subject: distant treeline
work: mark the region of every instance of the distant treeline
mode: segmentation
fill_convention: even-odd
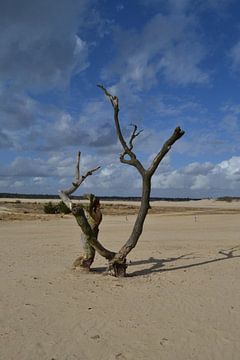
[[[219,201],[224,201],[229,202],[236,201],[240,201],[240,197],[225,196],[224,197],[220,197],[216,199]]]
[[[29,199],[47,199],[45,200],[52,199],[59,199],[59,195],[39,194],[28,194],[8,193],[0,193],[0,198],[8,198]],[[131,197],[111,196],[99,196],[100,199],[106,201],[115,201],[119,200],[124,201],[140,201],[142,197]],[[201,198],[187,198],[189,197],[184,198],[180,198],[160,197],[151,197],[150,201],[186,201],[197,200],[201,200]],[[81,196],[71,196],[72,199],[79,200],[83,199],[83,197]]]

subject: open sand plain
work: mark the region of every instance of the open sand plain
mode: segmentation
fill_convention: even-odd
[[[156,202],[146,220],[144,230],[137,246],[129,255],[128,278],[120,279],[102,275],[106,264],[104,259],[97,256],[92,273],[85,273],[71,270],[71,264],[80,252],[80,230],[72,216],[44,215],[40,210],[39,203],[33,200],[34,206],[25,201],[10,204],[8,199],[1,199],[0,204],[1,278],[0,297],[0,360],[7,360],[193,360],[239,360],[240,354],[240,202],[229,203],[207,200],[179,203]],[[100,240],[107,248],[118,250],[130,234],[135,218],[136,204],[116,203],[102,206],[105,214],[100,230]]]

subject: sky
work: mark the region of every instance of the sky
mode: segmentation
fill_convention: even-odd
[[[240,196],[240,3],[236,0],[60,0],[0,0],[0,192],[46,194],[54,194],[70,185],[73,180],[77,150],[81,151],[81,173],[100,165],[100,170],[86,180],[75,195],[92,192],[99,196],[139,196],[141,192],[141,179],[135,168],[119,162],[121,150],[115,131],[111,104],[96,84],[101,83],[114,95],[119,97],[120,111],[119,116],[125,139],[129,138],[133,123],[143,130],[134,143],[134,152],[145,167],[149,166],[153,158],[177,126],[185,130],[185,135],[175,144],[160,165],[152,180],[152,196],[163,197],[203,197]]]

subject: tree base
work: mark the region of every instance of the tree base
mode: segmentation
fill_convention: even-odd
[[[85,256],[79,256],[74,262],[72,266],[72,269],[75,270],[82,270],[88,272],[90,271],[90,267],[94,259],[93,258],[87,259],[83,257]]]
[[[119,262],[115,262],[111,264],[110,263],[109,270],[110,274],[111,274],[116,277],[126,277],[126,272],[127,266],[126,259],[122,260],[124,261]]]

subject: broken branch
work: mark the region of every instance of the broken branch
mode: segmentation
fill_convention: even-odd
[[[75,180],[76,181],[72,182],[72,186],[67,189],[59,191],[59,195],[63,201],[70,210],[72,210],[72,202],[69,197],[71,194],[75,192],[86,178],[91,175],[99,169],[100,169],[100,166],[94,168],[88,171],[87,172],[85,175],[80,176],[80,160],[81,154],[79,151],[77,155],[77,160],[75,176]]]
[[[183,136],[185,132],[179,127],[176,127],[173,133],[169,139],[165,142],[161,149],[152,162],[150,166],[147,171],[147,173],[151,176],[153,175],[156,170],[158,166],[161,161],[171,148],[172,145],[179,139]]]

